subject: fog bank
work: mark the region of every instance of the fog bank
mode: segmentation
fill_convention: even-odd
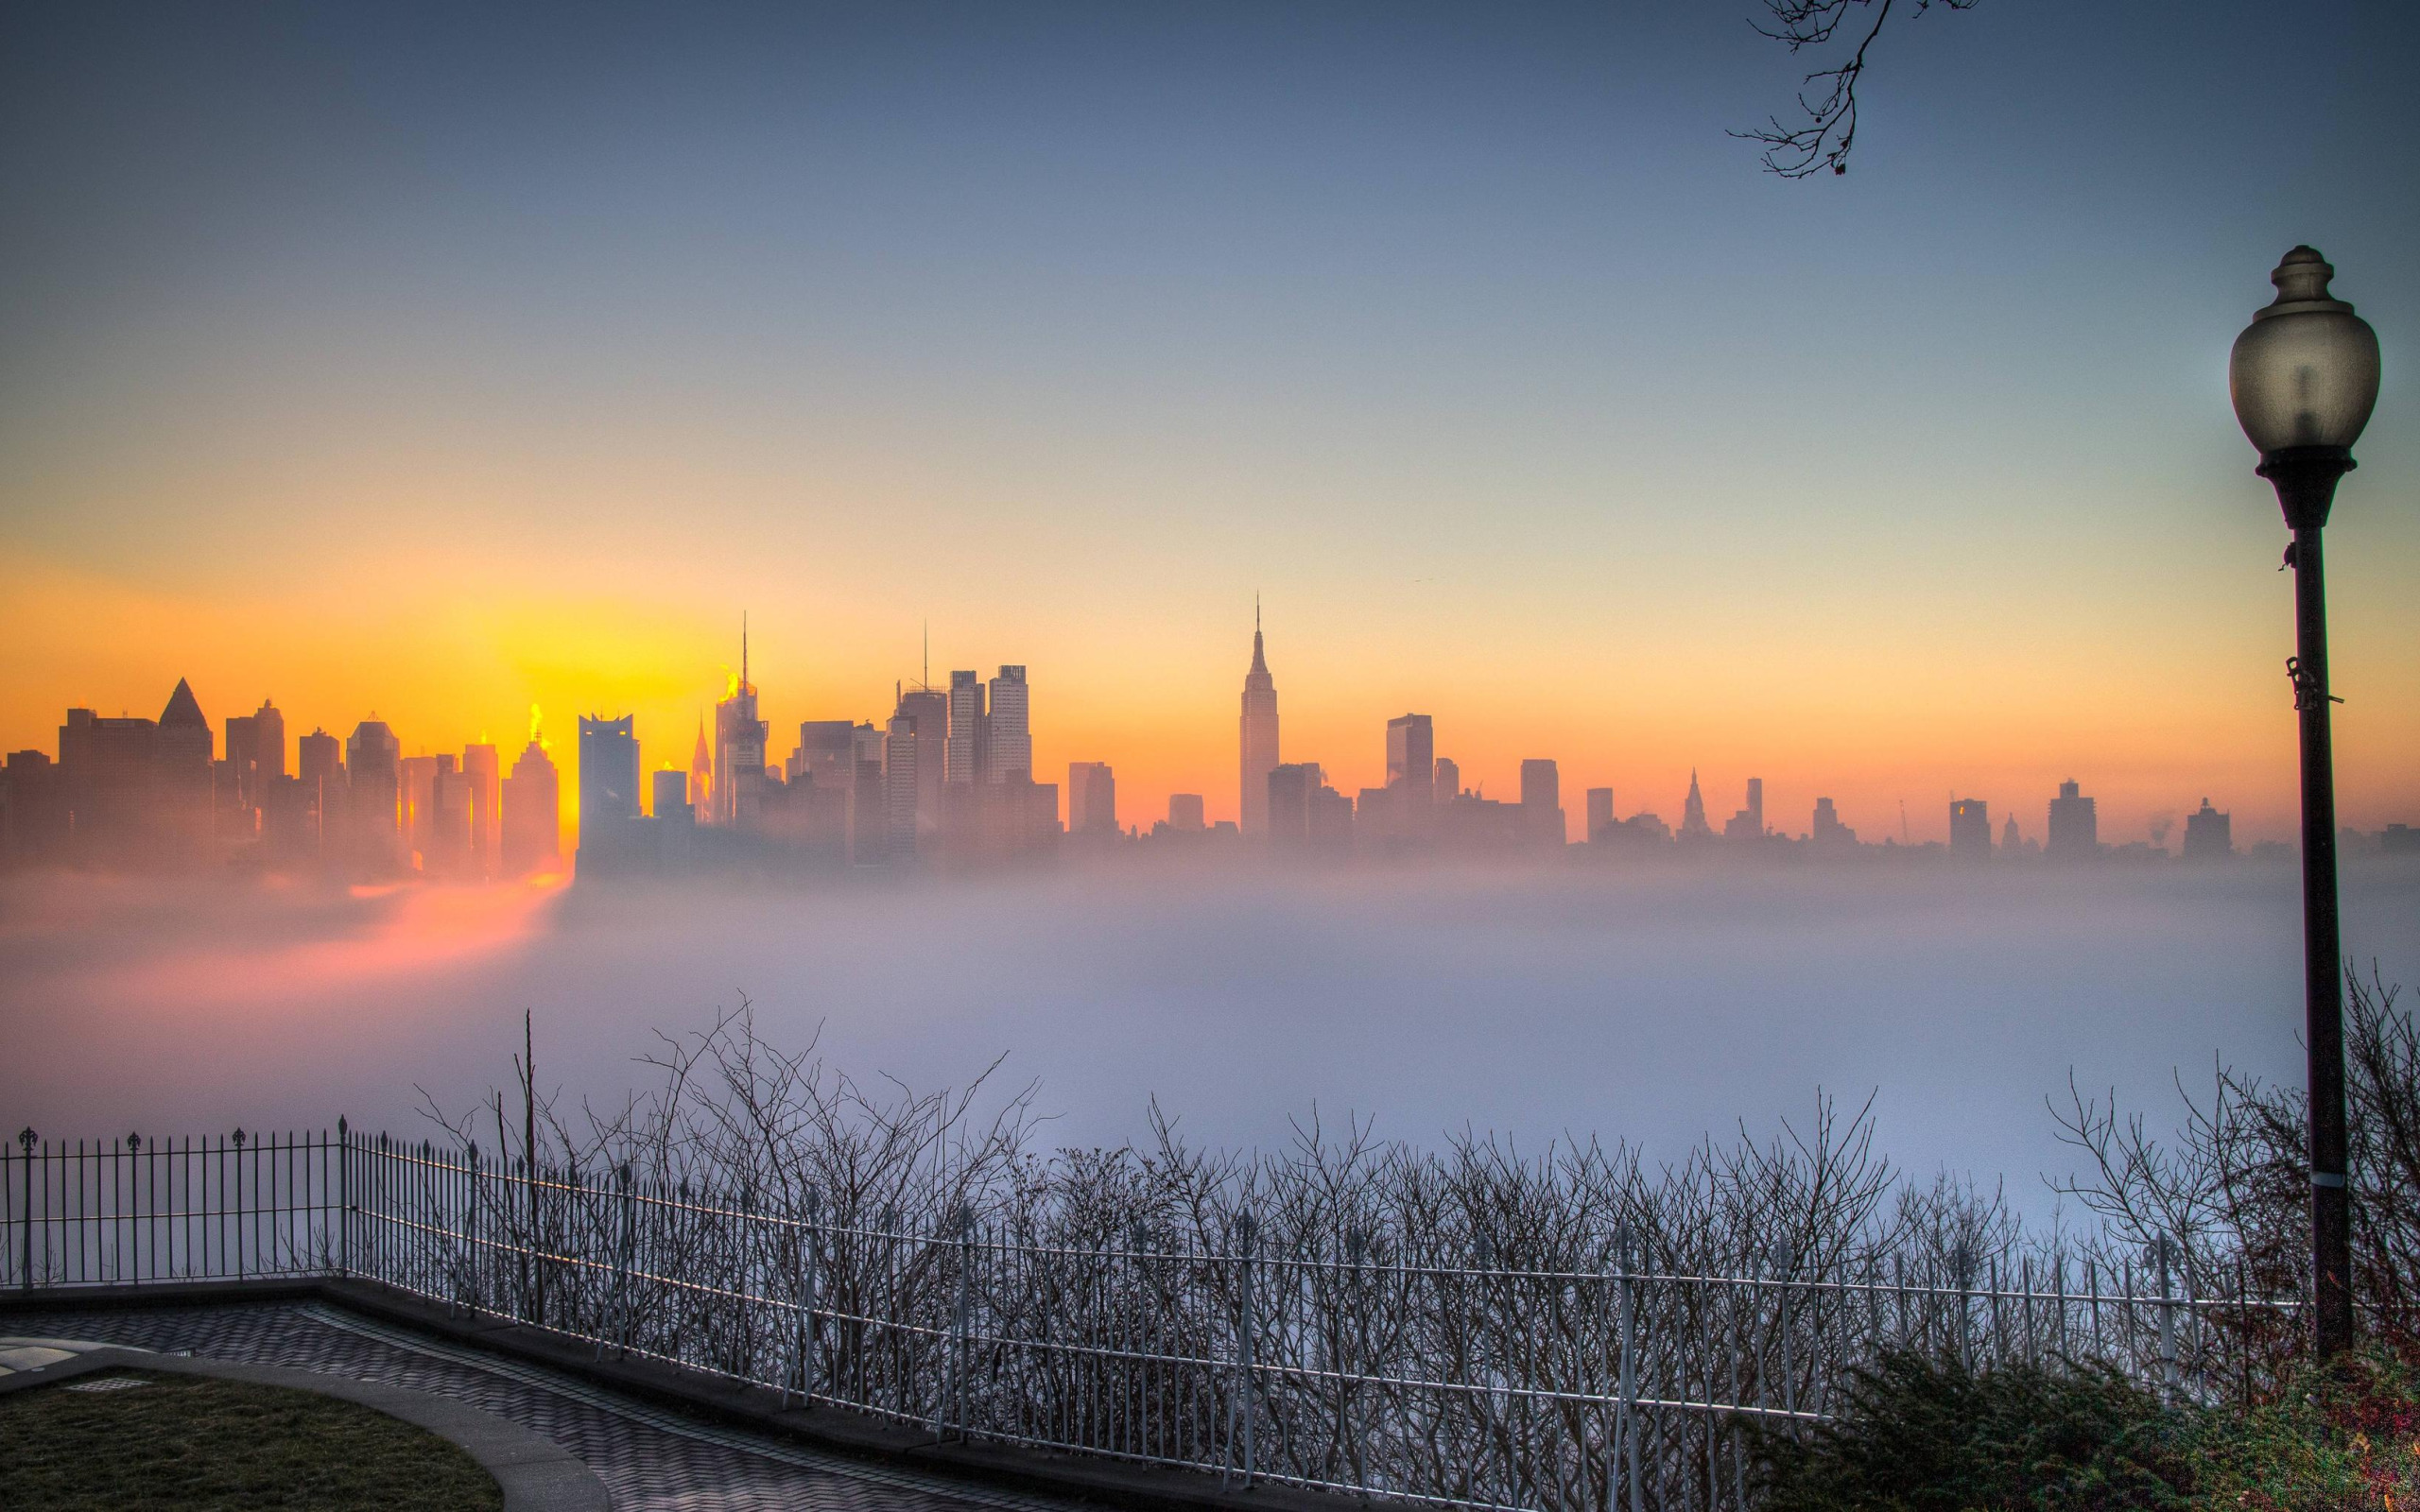
[[[1959,871],[1445,871],[1189,878],[1070,874],[945,886],[811,892],[254,889],[73,877],[13,880],[0,894],[0,1117],[64,1138],[355,1123],[421,1132],[415,1086],[458,1108],[506,1079],[524,1007],[535,1012],[541,1083],[604,1100],[650,1078],[632,1058],[747,996],[775,1040],[801,1046],[821,1028],[824,1055],[861,1078],[887,1073],[921,1089],[965,1081],[1002,1056],[1004,1084],[1037,1083],[1051,1143],[1114,1143],[1138,1132],[1153,1097],[1200,1143],[1261,1145],[1288,1138],[1290,1120],[1370,1115],[1382,1134],[1428,1143],[1465,1125],[1537,1142],[1565,1131],[1641,1143],[1653,1155],[1805,1111],[1819,1086],[1852,1103],[1875,1094],[1879,1143],[1902,1166],[2008,1177],[2012,1196],[2040,1208],[2041,1174],[2069,1166],[2043,1104],[2076,1078],[2170,1114],[2175,1075],[2204,1086],[2215,1057],[2264,1074],[2300,1078],[2298,882],[2291,868]],[[2420,980],[2420,866],[2356,868],[2345,883],[2347,953],[2394,980]]]

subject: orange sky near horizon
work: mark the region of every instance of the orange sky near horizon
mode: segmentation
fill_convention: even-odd
[[[1556,758],[1575,835],[1587,786],[1612,785],[1620,815],[1650,810],[1674,822],[1693,767],[1717,824],[1740,803],[1746,777],[1765,779],[1769,823],[1802,833],[1815,797],[1828,795],[1869,841],[1906,831],[1916,841],[1945,838],[1948,799],[1979,796],[2037,839],[2055,782],[2073,775],[2100,800],[2105,840],[2135,840],[2207,798],[2234,813],[2238,844],[2292,836],[2294,727],[2279,663],[2290,619],[2286,577],[2238,571],[2254,612],[2165,632],[2120,598],[2096,615],[2040,617],[2024,642],[2004,637],[2006,610],[1933,601],[1777,608],[1759,625],[1751,595],[1713,599],[1692,617],[1681,595],[1635,613],[1602,599],[1564,597],[1568,627],[1482,584],[1442,585],[1408,608],[1374,602],[1355,584],[1305,603],[1298,588],[1270,602],[1268,627],[1288,760],[1319,760],[1344,791],[1382,781],[1384,720],[1410,709],[1435,716],[1438,752],[1461,763],[1465,785],[1513,798],[1523,757]],[[176,586],[33,562],[0,590],[0,742],[52,751],[65,706],[155,716],[178,676],[189,677],[214,726],[270,696],[285,713],[289,740],[320,725],[340,735],[372,713],[394,727],[407,753],[448,750],[482,737],[515,751],[534,703],[564,774],[565,821],[574,823],[573,715],[635,713],[647,768],[686,765],[696,730],[737,662],[737,610],[751,613],[752,667],[778,762],[804,718],[882,719],[896,679],[917,676],[917,624],[838,603],[816,613],[742,579],[722,604],[701,584],[647,587],[601,564],[595,591],[529,591],[468,574],[447,592],[414,590],[447,559],[435,554],[326,564],[311,588],[248,593],[216,576]],[[1149,826],[1174,791],[1202,792],[1213,819],[1236,816],[1236,703],[1250,647],[1250,600],[1223,604],[1198,582],[1138,597],[1075,586],[1018,635],[1012,606],[981,604],[973,633],[935,616],[932,674],[1015,660],[1029,665],[1039,776],[1059,781],[1070,760],[1106,760],[1117,769],[1120,820]],[[2351,596],[2338,625],[2338,766],[2342,821],[2364,829],[2420,819],[2413,647]],[[1112,612],[1132,616],[1116,634],[1095,630]]]

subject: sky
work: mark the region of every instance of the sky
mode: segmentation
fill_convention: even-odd
[[[2056,782],[2079,778],[2119,842],[2210,796],[2247,842],[2291,833],[2290,594],[2277,509],[2226,406],[2224,358],[2287,247],[2317,244],[2385,346],[2384,392],[2330,528],[2341,814],[2360,828],[2420,818],[2419,404],[2400,355],[2420,332],[2420,187],[2404,146],[2420,18],[2407,7],[2007,1],[1895,20],[1877,51],[1850,173],[1786,183],[1728,133],[1788,105],[1797,65],[1748,29],[1749,0],[1678,6],[8,7],[0,42],[0,748],[50,747],[68,704],[154,715],[182,675],[214,722],[274,696],[292,734],[383,716],[412,752],[520,738],[536,705],[562,750],[576,713],[635,713],[648,766],[680,763],[736,659],[742,611],[777,755],[804,718],[878,718],[919,668],[1029,666],[1039,776],[1110,760],[1129,822],[1186,790],[1235,815],[1236,700],[1259,593],[1291,760],[1319,760],[1347,790],[1381,779],[1385,718],[1423,711],[1470,782],[1511,795],[1522,757],[1558,758],[1569,810],[1587,785],[1673,820],[1693,768],[1719,817],[1757,774],[1775,821],[1795,832],[1820,793],[1867,834],[1942,838],[1948,797],[1983,797],[2035,836]]]

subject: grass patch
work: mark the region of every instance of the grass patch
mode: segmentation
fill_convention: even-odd
[[[0,1506],[17,1512],[101,1512],[105,1509],[311,1509],[392,1508],[400,1512],[465,1512],[502,1508],[501,1489],[466,1452],[433,1434],[365,1406],[302,1390],[128,1369],[112,1375],[142,1379],[140,1387],[78,1392],[68,1383],[0,1398]]]

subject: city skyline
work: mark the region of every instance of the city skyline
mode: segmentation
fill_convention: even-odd
[[[1833,793],[1814,794],[1804,828],[1769,820],[1764,776],[1746,776],[1742,808],[1717,825],[1694,766],[1674,823],[1652,792],[1583,782],[1585,806],[1564,803],[1564,756],[1522,757],[1515,786],[1463,785],[1464,765],[1441,747],[1433,716],[1413,711],[1385,720],[1381,781],[1355,791],[1346,764],[1283,748],[1261,609],[1257,603],[1236,740],[1240,777],[1226,795],[1171,791],[1157,807],[1119,800],[1115,759],[1069,761],[1064,784],[1038,780],[1027,665],[950,670],[946,686],[897,680],[888,715],[801,720],[786,758],[759,709],[745,614],[738,661],[684,767],[659,747],[650,766],[635,714],[579,714],[568,766],[552,760],[538,708],[517,756],[483,740],[444,754],[414,748],[373,714],[341,738],[320,728],[288,738],[286,713],[266,697],[254,713],[224,716],[222,744],[188,679],[180,679],[157,721],[69,708],[53,757],[35,747],[11,753],[0,798],[10,860],[112,865],[138,853],[137,828],[188,864],[204,850],[290,866],[309,857],[357,875],[411,874],[476,881],[543,870],[701,872],[739,866],[903,866],[951,870],[1035,858],[1065,840],[1079,850],[1124,837],[1229,836],[1232,852],[1396,858],[1496,855],[1578,842],[1626,853],[1720,842],[1738,851],[1771,840],[1822,856],[1937,850],[1953,859],[2163,857],[2182,816],[2185,860],[2237,855],[2235,816],[2202,795],[2197,810],[2152,813],[2139,837],[2102,824],[2099,799],[2065,778],[2034,824],[2020,820],[2025,804],[1950,793],[1945,832],[1912,826],[1902,799],[1895,831],[1845,818]],[[2379,833],[2389,850],[2411,845],[2411,826],[2391,820]],[[2250,853],[2284,853],[2277,841],[2244,835]]]

